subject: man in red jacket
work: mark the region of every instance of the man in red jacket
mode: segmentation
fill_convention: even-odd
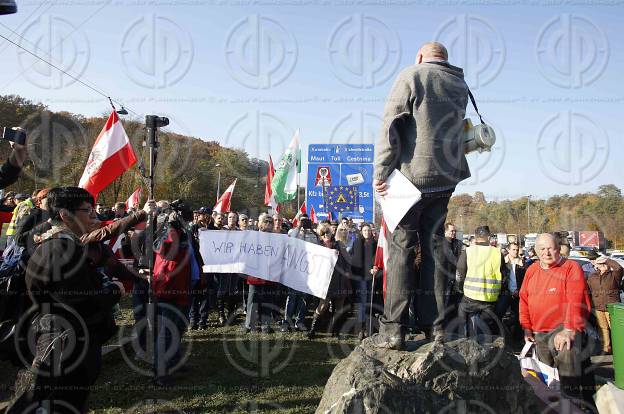
[[[558,369],[563,393],[577,400],[583,399],[588,403],[593,405],[592,397],[594,382],[593,374],[587,373],[590,362],[590,349],[586,346],[587,338],[584,329],[590,310],[590,303],[587,286],[582,269],[576,262],[561,257],[559,245],[552,234],[540,234],[536,241],[536,250],[539,261],[532,264],[527,271],[520,292],[520,322],[525,332],[525,340],[535,342],[538,356],[541,361]]]

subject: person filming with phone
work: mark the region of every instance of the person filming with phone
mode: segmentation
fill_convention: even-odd
[[[18,127],[13,128],[0,128],[2,134],[1,136],[3,140],[9,141],[12,148],[12,151],[7,160],[0,168],[0,189],[4,188],[16,182],[20,173],[27,156],[26,137],[25,131]]]

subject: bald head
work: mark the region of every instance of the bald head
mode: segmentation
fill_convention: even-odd
[[[443,44],[436,42],[428,42],[423,45],[418,51],[416,59],[416,63],[420,64],[424,61],[431,60],[448,60],[448,54],[447,50]]]
[[[555,236],[551,234],[547,233],[543,233],[537,236],[536,243],[536,252],[540,260],[540,264],[544,267],[547,268],[559,262],[560,258],[560,247],[558,242]]]

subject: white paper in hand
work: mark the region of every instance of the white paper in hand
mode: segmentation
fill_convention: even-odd
[[[421,198],[421,193],[399,170],[395,169],[386,181],[388,187],[387,194],[383,197],[376,195],[377,200],[381,207],[385,222],[389,231],[393,232],[403,218],[413,205],[417,203]]]

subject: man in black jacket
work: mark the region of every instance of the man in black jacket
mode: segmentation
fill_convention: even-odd
[[[495,312],[497,317],[502,321],[509,308],[511,311],[511,318],[509,326],[512,337],[516,342],[520,342],[523,338],[523,331],[520,326],[519,317],[519,293],[524,277],[526,270],[523,261],[519,255],[519,245],[513,242],[508,245],[508,253],[505,257],[503,263],[504,267],[503,272],[503,283],[502,290],[497,302]]]
[[[20,373],[22,387],[16,391],[17,397],[6,414],[38,411],[39,407],[47,412],[61,412],[65,410],[76,412],[86,412],[89,389],[95,382],[100,371],[101,345],[117,331],[111,310],[124,292],[123,285],[119,282],[104,283],[105,279],[88,256],[85,247],[80,241],[80,237],[89,231],[91,222],[95,219],[94,200],[86,190],[74,186],[51,190],[55,193],[54,202],[50,205],[51,227],[38,238],[39,244],[29,260],[26,270],[26,284],[35,308],[29,314],[37,316],[33,319],[24,320],[33,331],[24,340],[34,336],[35,357],[27,371]]]

